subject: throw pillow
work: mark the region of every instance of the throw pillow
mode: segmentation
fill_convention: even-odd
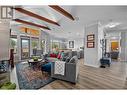
[[[75,59],[72,57],[69,62],[70,63],[75,63]]]
[[[67,57],[63,57],[62,60],[62,61],[66,61]]]
[[[59,53],[57,57],[59,60],[61,57],[61,53]]]
[[[65,62],[68,63],[70,61],[71,57],[67,57]]]

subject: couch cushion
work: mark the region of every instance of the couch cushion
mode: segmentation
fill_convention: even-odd
[[[66,58],[65,62],[68,63],[70,61],[71,57],[70,56]]]
[[[75,59],[72,57],[69,62],[70,63],[75,63]]]
[[[57,55],[53,53],[49,55],[51,56],[49,57],[57,58]]]
[[[64,53],[63,52],[62,61],[66,61],[66,60],[68,57],[68,53]]]
[[[78,59],[77,56],[73,56],[70,60],[69,63],[77,63]]]
[[[59,53],[57,57],[59,60],[61,57],[61,53]]]
[[[62,60],[62,61],[66,61],[67,57],[63,57]]]

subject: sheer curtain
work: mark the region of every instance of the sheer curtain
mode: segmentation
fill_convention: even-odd
[[[9,24],[9,22],[4,21],[0,23],[0,60],[8,60],[9,58],[9,41],[10,31],[9,27],[10,29]]]

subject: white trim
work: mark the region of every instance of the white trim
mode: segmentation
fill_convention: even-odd
[[[99,68],[99,65],[93,65],[84,63],[86,64],[83,65],[94,67]]]

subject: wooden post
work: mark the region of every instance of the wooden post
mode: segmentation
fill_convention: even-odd
[[[14,49],[10,49],[10,62],[11,68],[14,68]]]

